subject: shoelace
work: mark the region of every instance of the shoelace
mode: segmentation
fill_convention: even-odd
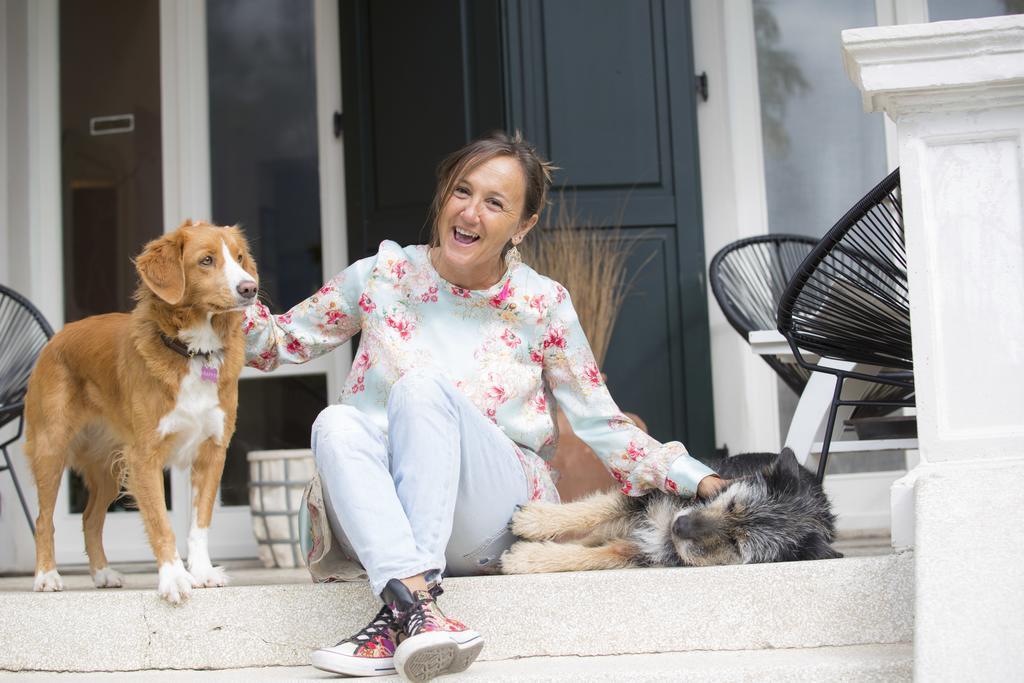
[[[395,619],[389,607],[385,605],[370,623],[354,636],[342,641],[338,645],[347,642],[352,641],[360,643],[367,642],[374,636],[383,633],[391,628],[394,623]]]
[[[417,634],[422,627],[427,623],[438,625],[442,624],[439,618],[435,612],[436,606],[433,596],[429,599],[418,601],[406,616],[404,624],[404,632],[410,636]]]
[[[404,627],[405,632],[411,636],[417,634],[420,628],[428,619],[430,615],[426,614],[423,607],[428,601],[424,601],[419,603],[411,610],[407,616]]]
[[[418,632],[419,628],[428,620],[436,623],[440,623],[430,606],[435,604],[435,599],[444,593],[443,588],[437,583],[428,588],[429,597],[418,600],[406,613],[395,613],[396,625],[410,636]]]

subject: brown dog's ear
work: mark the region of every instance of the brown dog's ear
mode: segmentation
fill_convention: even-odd
[[[178,304],[185,295],[185,277],[183,259],[182,242],[179,231],[148,242],[135,263],[138,273],[145,285],[164,301],[172,305]]]

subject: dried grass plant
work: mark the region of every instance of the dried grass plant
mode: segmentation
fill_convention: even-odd
[[[603,366],[614,325],[638,270],[628,278],[627,261],[635,246],[635,240],[626,237],[624,231],[617,227],[598,229],[582,228],[574,203],[560,196],[556,216],[543,229],[534,231],[530,238],[520,248],[522,260],[539,272],[561,283],[568,291],[599,367]]]

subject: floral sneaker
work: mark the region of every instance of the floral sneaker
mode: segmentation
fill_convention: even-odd
[[[382,595],[396,616],[401,630],[401,641],[394,654],[394,667],[402,677],[415,683],[421,683],[439,675],[464,671],[477,658],[485,642],[480,635],[460,622],[445,616],[434,599],[442,593],[440,586],[433,586],[430,591],[412,592],[398,580],[392,580],[387,585]]]
[[[368,625],[357,633],[332,647],[315,650],[312,655],[311,662],[314,667],[326,671],[353,676],[379,676],[395,674],[395,667],[393,657],[400,632],[397,622],[390,607],[386,604]]]

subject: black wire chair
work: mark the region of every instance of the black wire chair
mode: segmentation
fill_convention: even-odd
[[[30,374],[43,347],[53,334],[53,330],[39,311],[24,297],[7,287],[0,285],[0,429],[17,419],[18,425],[15,436],[0,444],[4,459],[0,472],[8,471],[12,478],[16,491],[33,534],[35,530],[34,522],[27,502],[18,480],[7,447],[21,438],[24,425],[24,400]]]
[[[829,412],[817,473],[819,483],[823,479],[838,408],[847,405],[878,415],[914,404],[913,365],[906,262],[899,174],[898,169],[884,179],[836,223],[805,259],[781,296],[778,311],[778,329],[786,337],[799,365],[808,370],[832,374],[838,378]],[[803,353],[881,368],[878,374],[840,370],[807,361]],[[871,389],[858,400],[841,399],[845,380],[855,379],[870,383]]]
[[[709,278],[713,294],[728,322],[747,342],[751,331],[775,329],[778,304],[786,285],[805,258],[818,243],[817,239],[800,235],[772,234],[741,239],[724,247],[712,258],[709,268]],[[791,361],[772,355],[761,355],[762,358],[797,395],[801,394],[809,379],[810,371]]]

